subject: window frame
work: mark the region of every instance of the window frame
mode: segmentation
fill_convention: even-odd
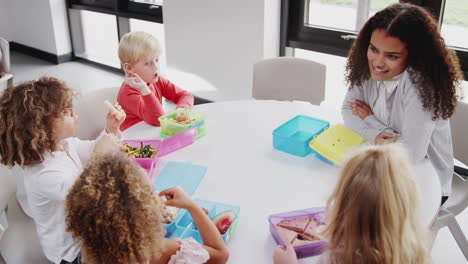
[[[117,27],[118,41],[126,33],[130,32],[129,18],[136,19],[161,24],[163,24],[162,5],[133,2],[129,0],[107,0],[113,4],[106,5],[102,5],[92,0],[66,0],[69,31],[70,31],[70,39],[72,43],[72,60],[79,60],[87,62],[115,72],[124,73],[122,66],[118,68],[104,63],[95,61],[90,59],[78,56],[75,54],[74,39],[79,42],[83,41],[83,36],[75,30],[72,30],[73,24],[71,17],[70,10],[82,10],[105,14],[114,15],[117,23]],[[157,6],[157,8],[149,8],[149,6]],[[76,27],[81,27],[81,25],[73,25]]]
[[[287,47],[293,48],[297,48],[334,55],[346,57],[352,45],[353,41],[357,36],[357,32],[316,26],[309,26],[305,23],[308,18],[308,6],[309,0],[282,0],[280,40],[280,55],[284,57]],[[440,26],[443,19],[445,4],[445,0],[400,0],[400,2],[408,2],[428,8],[438,20]],[[464,79],[468,81],[468,49],[449,46],[452,49],[456,51],[464,74]]]
[[[107,2],[112,2],[112,5],[105,6],[98,3],[92,3],[92,1],[86,0],[67,0],[67,7],[70,9],[86,10],[89,11],[109,14],[114,15],[118,18],[119,17],[131,18],[153,22],[163,24],[163,9],[161,5],[134,2],[129,0],[110,0]]]

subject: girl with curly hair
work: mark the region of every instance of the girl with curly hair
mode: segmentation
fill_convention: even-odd
[[[439,177],[442,187],[443,202],[451,192],[451,183],[453,168],[453,152],[451,134],[448,118],[453,114],[458,100],[457,92],[462,76],[458,59],[454,51],[447,48],[441,35],[436,21],[426,9],[410,4],[393,4],[378,12],[365,23],[350,51],[346,67],[349,89],[342,107],[342,113],[345,125],[364,137],[365,141],[375,144],[383,144],[391,142],[401,142],[407,146],[415,163],[427,158],[431,161]]]
[[[327,243],[325,251],[320,258],[319,263],[345,264],[350,263],[377,264],[400,264],[404,263],[421,264],[430,263],[429,249],[431,240],[429,230],[421,226],[418,201],[419,190],[406,149],[396,143],[378,146],[366,146],[357,150],[347,160],[342,168],[339,180],[327,202],[326,227],[322,234]],[[274,251],[274,264],[297,264],[297,257],[291,245],[284,249],[279,247]]]
[[[219,232],[214,224],[197,204],[184,192],[178,186],[160,192],[159,196],[166,196],[166,205],[186,209],[191,215],[204,241],[204,245],[198,244],[193,238],[172,240],[164,238],[165,231],[162,225],[163,220],[161,210],[164,202],[156,194],[152,187],[147,173],[138,165],[128,157],[119,153],[102,156],[92,161],[84,170],[69,192],[66,202],[67,220],[67,229],[80,244],[83,258],[88,264],[136,264],[189,263],[193,264],[204,263],[225,263],[229,255]]]
[[[40,243],[46,257],[53,263],[80,263],[79,246],[65,229],[65,198],[69,190],[81,172],[83,165],[91,156],[117,150],[119,146],[119,140],[115,135],[120,134],[119,127],[121,123],[117,118],[117,113],[108,113],[105,129],[109,134],[102,133],[99,140],[91,141],[83,141],[73,137],[77,129],[78,119],[73,110],[73,90],[63,82],[53,77],[43,77],[38,80],[25,82],[13,87],[7,88],[0,97],[0,162],[7,166],[15,166],[13,170],[17,183],[17,198],[22,208],[35,222]]]

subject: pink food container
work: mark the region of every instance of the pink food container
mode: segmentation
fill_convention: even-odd
[[[157,163],[158,158],[166,155],[192,144],[195,140],[197,129],[198,128],[194,127],[174,135],[163,140],[123,140],[122,143],[127,143],[133,147],[140,147],[142,142],[143,146],[150,144],[151,148],[156,149],[156,155],[152,158],[133,158],[139,165],[147,171],[151,179],[153,171]]]
[[[306,209],[282,213],[271,215],[268,218],[270,225],[270,231],[273,237],[277,243],[284,246],[285,243],[280,236],[277,231],[276,224],[283,220],[287,219],[291,219],[303,217],[309,217],[318,219],[323,225],[324,223],[322,222],[325,215],[324,208],[310,208]],[[305,245],[295,246],[294,247],[296,253],[298,258],[319,255],[325,250],[326,245],[326,241],[317,241]]]

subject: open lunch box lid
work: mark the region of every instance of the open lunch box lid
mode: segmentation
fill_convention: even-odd
[[[162,141],[160,147],[157,152],[156,156],[161,157],[176,151],[187,146],[192,144],[195,140],[197,133],[197,128],[194,127],[181,132],[174,135],[163,140]]]
[[[326,160],[336,165],[342,165],[343,160],[351,149],[365,143],[364,139],[359,135],[350,129],[341,124],[336,124],[326,129],[321,133],[312,139],[309,144],[310,148],[312,149],[322,157]]]
[[[196,165],[189,162],[181,162],[169,161],[157,176],[153,182],[153,186],[156,191],[159,192],[172,187],[176,186],[180,186],[187,194],[191,196],[194,194],[205,175],[207,170],[207,166]]]
[[[150,145],[151,148],[156,149],[156,155],[151,158],[133,158],[134,161],[146,170],[150,178],[152,179],[153,169],[156,165],[158,158],[169,154],[187,146],[192,144],[195,140],[195,137],[197,132],[196,128],[192,128],[187,130],[170,137],[163,140],[122,140],[122,143],[128,143],[132,147],[139,147],[147,145]]]
[[[160,157],[167,155],[185,147],[192,144],[195,140],[196,134],[197,133],[196,128],[191,128],[180,133],[174,135],[163,140],[140,140],[136,139],[128,140],[122,140],[122,143],[128,143],[132,147],[140,147],[142,143],[142,145],[147,145],[149,144],[152,148],[156,149],[156,153],[155,157],[151,158],[133,158],[139,160],[154,160]]]

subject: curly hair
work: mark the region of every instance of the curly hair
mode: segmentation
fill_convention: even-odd
[[[52,130],[54,121],[62,117],[65,112],[73,109],[73,102],[74,92],[62,81],[53,77],[41,77],[40,80],[24,82],[14,87],[7,88],[0,97],[0,151],[1,163],[8,166],[13,166],[15,163],[22,166],[29,165],[42,162],[46,151],[54,149],[57,142],[54,142],[52,135],[54,134]]]
[[[355,86],[360,86],[366,80],[370,78],[370,73],[367,56],[367,52],[372,33],[377,29],[384,30],[388,36],[395,37],[405,43],[408,50],[407,67],[411,80],[417,88],[425,110],[432,112],[434,120],[439,118],[446,119],[453,114],[458,100],[457,89],[463,77],[458,58],[455,52],[447,48],[439,30],[437,22],[427,10],[411,4],[393,4],[377,13],[367,21],[359,33],[349,53],[346,69],[346,78],[350,90]]]
[[[161,257],[161,242],[166,230],[162,227],[162,218],[160,211],[161,203],[150,184],[144,179],[147,175],[142,168],[129,158],[121,154],[96,156],[83,171],[69,192],[66,199],[66,219],[67,229],[80,244],[83,257],[88,264],[124,264],[143,263],[148,260]]]

